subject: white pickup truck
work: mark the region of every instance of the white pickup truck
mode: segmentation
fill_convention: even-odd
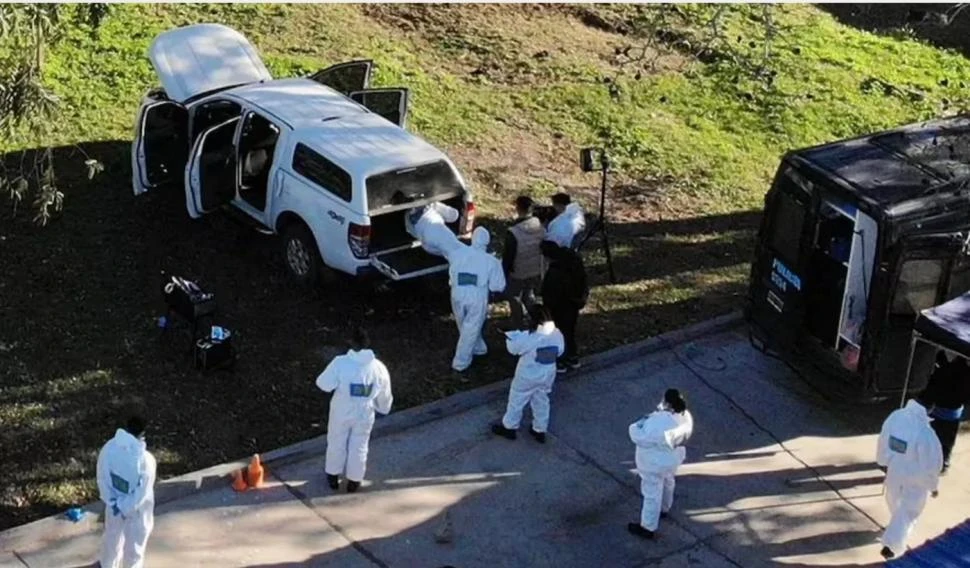
[[[407,89],[369,89],[371,61],[353,61],[329,67],[307,78],[273,79],[251,44],[240,33],[221,25],[201,23],[160,33],[148,51],[162,88],[149,92],[139,109],[132,151],[133,188],[136,196],[158,188],[184,186],[187,212],[193,219],[221,209],[233,213],[263,232],[282,235],[282,253],[287,273],[300,283],[315,284],[329,269],[357,276],[378,273],[397,281],[448,269],[445,259],[428,254],[406,231],[404,217],[409,209],[441,200],[462,213],[451,229],[466,239],[473,227],[475,207],[461,174],[445,154],[421,138],[404,130],[408,107]],[[407,203],[391,204],[396,193],[406,195]]]

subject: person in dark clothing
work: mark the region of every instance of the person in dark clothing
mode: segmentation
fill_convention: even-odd
[[[576,327],[579,313],[586,303],[589,292],[587,277],[581,257],[573,250],[562,247],[551,241],[543,241],[540,246],[543,256],[547,259],[548,267],[542,283],[541,292],[544,304],[550,311],[556,326],[564,335],[565,343],[565,351],[557,366],[558,372],[562,373],[580,366],[575,336]]]
[[[964,410],[964,406],[970,401],[970,364],[964,357],[955,356],[951,362],[941,350],[937,356],[936,367],[921,398],[933,407],[930,415],[933,419],[930,425],[939,438],[943,451],[943,473],[949,468],[950,458]]]
[[[507,284],[505,295],[509,303],[513,329],[524,329],[527,325],[524,317],[535,303],[535,292],[539,288],[545,264],[539,246],[545,237],[546,232],[538,218],[533,215],[533,200],[526,196],[518,196],[515,201],[517,217],[510,227],[506,235],[503,249],[502,262]]]

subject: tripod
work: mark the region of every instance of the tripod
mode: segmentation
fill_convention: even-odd
[[[607,181],[607,177],[610,164],[607,156],[604,152],[600,154],[600,171],[602,172],[601,185],[599,208],[599,215],[587,232],[577,248],[579,251],[591,237],[597,233],[602,233],[603,246],[611,284],[616,284],[616,279],[613,266],[605,213]],[[591,159],[586,158],[583,161],[585,171],[594,171],[591,166],[593,164]]]

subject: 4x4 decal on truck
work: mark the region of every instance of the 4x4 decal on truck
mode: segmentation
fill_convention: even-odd
[[[343,225],[345,222],[345,217],[342,216],[336,213],[332,210],[328,210],[328,214],[330,218],[336,221],[340,224]]]

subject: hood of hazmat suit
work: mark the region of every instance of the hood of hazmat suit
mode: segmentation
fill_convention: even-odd
[[[894,483],[910,484],[933,492],[937,489],[943,462],[941,445],[937,436],[931,427],[927,409],[915,400],[909,400],[904,408],[892,412],[884,423],[878,440],[877,457],[878,464],[887,468],[887,481]]]
[[[106,504],[106,514],[114,513],[127,517],[147,506],[149,510],[154,502],[154,487],[156,471],[155,458],[147,451],[145,441],[135,437],[124,429],[118,429],[113,438],[104,445],[99,455],[97,466],[97,481],[101,500]]]
[[[488,246],[490,243],[490,232],[485,228],[480,226],[475,228],[472,234],[471,245],[474,248],[480,251],[487,251]]]

